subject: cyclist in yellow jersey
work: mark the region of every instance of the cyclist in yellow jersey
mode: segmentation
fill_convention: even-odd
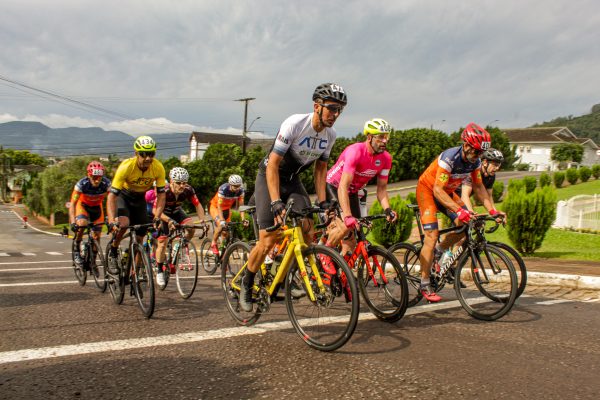
[[[145,192],[153,187],[154,180],[156,183],[157,196],[154,222],[159,221],[165,205],[165,169],[161,162],[154,158],[156,151],[156,144],[150,136],[139,136],[134,143],[135,157],[122,161],[115,173],[107,200],[107,207],[108,219],[114,229],[131,225],[148,224],[148,216],[146,211]],[[109,273],[118,275],[119,269],[116,259],[118,246],[126,230],[120,228],[112,247],[108,255]],[[136,229],[137,240],[141,242],[147,229]]]

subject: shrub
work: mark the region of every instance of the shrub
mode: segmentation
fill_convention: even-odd
[[[409,238],[412,229],[413,219],[413,211],[407,207],[407,202],[402,199],[400,195],[390,198],[390,206],[394,212],[398,213],[398,220],[393,224],[389,224],[385,219],[380,219],[373,221],[373,227],[372,232],[375,240],[383,246],[387,248],[393,244],[404,241]],[[379,214],[385,212],[378,201],[375,201],[369,210],[369,214]]]
[[[409,204],[417,204],[416,195],[416,193],[414,192],[409,192],[407,196],[406,197],[406,202]]]
[[[577,169],[575,168],[570,168],[566,170],[566,178],[568,182],[572,185],[576,184],[579,177],[579,174]]]
[[[531,176],[528,176],[523,178],[523,182],[525,186],[525,189],[527,193],[530,193],[534,191],[537,185],[537,181],[535,177]]]
[[[519,164],[515,164],[515,170],[520,171],[529,171],[530,165],[531,164],[525,163],[517,163]]]
[[[553,174],[553,179],[555,187],[558,188],[562,187],[562,185],[565,179],[565,173],[560,171],[558,171]]]
[[[508,216],[506,227],[509,239],[513,245],[521,254],[530,255],[541,246],[545,236],[554,221],[556,216],[557,200],[555,190],[549,186],[537,189],[531,193],[527,193],[523,190],[511,192],[507,199],[503,202],[503,207]]]
[[[232,227],[235,232],[236,237],[240,238],[244,241],[249,241],[255,239],[253,230],[252,225],[253,222],[251,217],[247,212],[244,219],[249,221],[249,226],[245,227],[241,225],[236,225]],[[241,221],[241,214],[236,210],[231,210],[231,222],[237,222]]]
[[[508,191],[509,195],[510,193],[518,191],[525,190],[525,182],[522,180],[514,179],[510,179],[508,185]]]
[[[592,174],[592,170],[588,167],[584,166],[579,169],[579,177],[582,183],[583,182],[587,182],[591,176]]]
[[[550,186],[552,182],[552,180],[549,174],[545,172],[544,172],[540,175],[539,180],[539,186],[541,187]]]
[[[592,166],[592,173],[596,180],[600,178],[600,165],[598,164],[596,164]]]
[[[504,192],[504,188],[505,186],[503,182],[501,181],[495,181],[492,190],[492,195],[494,203],[496,203],[500,202]]]

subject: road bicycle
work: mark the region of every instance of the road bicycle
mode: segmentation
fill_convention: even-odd
[[[237,236],[235,226],[243,225],[243,221],[229,221],[223,227],[223,231],[227,233],[226,238],[223,239],[219,246],[219,254],[215,255],[211,248],[212,240],[211,236],[204,238],[200,245],[201,262],[204,270],[208,275],[213,275],[220,266],[221,268],[226,248],[231,244],[240,240]]]
[[[256,323],[262,314],[269,311],[272,303],[281,299],[278,295],[280,288],[285,288],[284,300],[292,326],[305,343],[314,348],[323,351],[333,351],[344,345],[351,337],[357,325],[359,307],[358,288],[351,270],[340,254],[333,249],[322,245],[306,244],[303,237],[302,224],[305,217],[325,211],[317,207],[309,207],[297,213],[291,209],[294,202],[290,201],[286,208],[286,218],[289,228],[281,230],[281,238],[289,238],[281,263],[275,262],[268,267],[263,263],[257,273],[252,291],[253,311],[248,313],[241,310],[239,303],[239,296],[242,278],[247,265],[250,247],[247,243],[240,241],[230,244],[224,253],[221,274],[221,283],[228,311],[239,325],[249,326]],[[335,268],[336,274],[330,276],[324,272],[322,262],[326,258]],[[271,232],[281,229],[279,224],[266,229]],[[343,290],[344,285],[348,287],[348,291]]]
[[[115,304],[122,304],[127,284],[130,287],[129,294],[137,299],[138,304],[143,314],[146,318],[150,318],[154,312],[155,304],[155,298],[154,283],[152,269],[149,258],[142,244],[137,242],[136,237],[135,230],[145,228],[151,228],[153,223],[146,224],[132,225],[122,228],[127,230],[126,235],[122,238],[129,237],[129,243],[125,251],[118,247],[116,259],[119,271],[118,274],[112,274],[109,269],[110,250],[116,237],[116,231],[111,232],[111,238],[106,247],[105,268],[109,290]]]
[[[456,295],[462,307],[474,318],[491,321],[500,318],[510,311],[516,299],[518,284],[515,268],[503,251],[487,242],[484,235],[486,221],[496,220],[488,215],[480,215],[474,217],[468,224],[447,228],[439,231],[440,235],[449,233],[464,234],[464,240],[442,264],[434,262],[430,276],[431,284],[436,292],[441,291],[447,283],[453,283]],[[421,279],[419,256],[422,247],[407,243],[398,243],[388,248],[399,260],[405,273],[411,289],[409,296],[409,306],[417,304],[422,298],[419,288]],[[424,234],[422,229],[419,210],[417,205],[409,205],[415,214],[421,237],[421,246],[424,240]]]
[[[105,277],[105,271],[104,267],[105,261],[105,256],[98,240],[94,238],[92,233],[94,227],[102,226],[106,223],[102,223],[96,224],[91,222],[84,226],[78,226],[77,230],[83,230],[87,238],[79,243],[79,249],[77,248],[78,244],[75,239],[77,235],[76,231],[72,243],[72,256],[74,272],[77,279],[80,285],[84,286],[86,283],[88,272],[93,276],[97,288],[103,293],[106,289],[107,285]],[[75,255],[78,250],[83,261],[79,266],[75,261]]]
[[[175,228],[171,230],[168,240],[165,247],[165,266],[163,271],[157,271],[156,273],[163,273],[165,285],[157,285],[159,289],[164,290],[168,284],[169,280],[171,274],[175,274],[178,292],[183,299],[187,299],[191,297],[194,292],[197,285],[199,269],[199,265],[198,261],[199,257],[194,243],[186,238],[186,229],[200,229],[199,239],[203,239],[206,234],[208,227],[204,224],[199,225],[191,224],[181,225],[177,224]]]

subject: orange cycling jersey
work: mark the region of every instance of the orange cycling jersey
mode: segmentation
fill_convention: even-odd
[[[221,208],[221,210],[228,210],[233,207],[237,201],[237,206],[243,205],[244,201],[244,189],[240,187],[238,190],[232,190],[229,183],[224,183],[219,187],[218,191],[212,199],[211,198],[210,206],[216,209],[219,205]]]
[[[73,190],[71,197],[71,203],[79,202],[91,207],[101,206],[103,201],[111,185],[110,179],[103,177],[98,186],[94,187],[87,176],[77,182]]]
[[[433,191],[434,185],[441,186],[446,193],[450,194],[460,187],[463,181],[469,177],[474,184],[482,183],[481,172],[480,168],[481,164],[480,159],[473,163],[463,160],[461,153],[461,146],[443,151],[438,158],[432,162],[426,170],[420,177],[418,183],[423,188]]]

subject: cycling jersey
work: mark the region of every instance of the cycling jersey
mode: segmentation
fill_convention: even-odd
[[[392,163],[392,157],[387,151],[377,154],[369,153],[367,142],[360,142],[348,146],[343,151],[334,165],[327,173],[327,183],[337,188],[338,187],[343,173],[347,173],[352,174],[353,178],[349,188],[349,193],[355,194],[366,185],[373,177],[378,176],[378,179],[387,181]]]
[[[448,149],[441,153],[439,157],[431,163],[424,173],[419,178],[418,184],[432,191],[434,185],[442,186],[445,191],[450,194],[458,188],[466,178],[471,176],[472,182],[481,183],[481,162],[479,159],[474,163],[464,160],[461,155],[461,146]]]
[[[77,182],[72,192],[71,199],[71,203],[78,201],[88,206],[101,206],[104,199],[111,185],[111,181],[107,178],[103,176],[100,184],[96,187],[93,186],[89,178],[90,177],[85,177]]]
[[[177,196],[172,190],[168,184],[165,192],[166,196],[164,212],[168,217],[172,214],[181,209],[181,205],[184,201],[188,200],[195,206],[199,205],[200,203],[196,195],[194,189],[190,185],[186,185],[181,193]]]
[[[486,189],[492,189],[495,182],[496,176],[494,175],[486,175],[482,173],[481,175],[482,181],[483,184]],[[472,181],[470,176],[468,176],[456,190],[457,195],[461,197],[462,189],[462,185],[467,185],[468,186],[472,187]]]
[[[211,200],[209,206],[216,209],[220,204],[221,210],[229,210],[237,201],[238,206],[244,204],[244,198],[245,190],[241,187],[236,191],[232,190],[229,183],[223,183],[219,188],[217,192]]]
[[[259,172],[266,176],[266,168],[270,152],[273,152],[283,157],[279,166],[279,171],[280,179],[290,180],[306,169],[310,167],[315,160],[327,161],[336,138],[336,130],[328,126],[318,133],[314,130],[312,125],[313,113],[309,114],[296,114],[289,117],[283,122],[271,148],[267,155],[259,164]]]
[[[133,157],[122,161],[116,172],[112,182],[111,193],[118,194],[122,190],[135,195],[144,196],[145,192],[151,188],[156,180],[157,192],[164,192],[165,180],[165,171],[161,162],[156,159],[152,159],[152,163],[149,168],[143,172],[137,165],[137,157]]]

